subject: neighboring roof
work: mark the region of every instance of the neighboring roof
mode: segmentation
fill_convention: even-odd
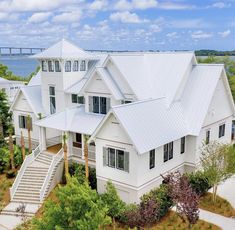
[[[31,58],[40,59],[45,58],[49,58],[68,59],[72,58],[88,59],[92,60],[93,59],[97,59],[97,57],[90,53],[85,51],[82,49],[64,39],[62,39],[62,40],[52,46],[40,53],[32,56]]]
[[[15,97],[15,98],[11,106],[10,110],[12,111],[15,104],[17,100],[19,94],[22,92],[26,99],[36,116],[38,116],[39,113],[44,114],[44,112],[42,104],[41,87],[42,86],[25,86],[20,89]]]
[[[24,85],[24,82],[20,81],[10,80],[8,80],[4,78],[0,77],[0,84],[19,84]]]
[[[28,84],[28,86],[42,85],[41,84],[41,71],[39,70],[37,74],[32,77]]]
[[[10,83],[10,81],[6,79],[0,77],[0,84],[5,84]]]
[[[36,122],[35,123],[36,125],[60,130],[81,133],[91,135],[97,127],[104,117],[104,115],[94,114],[89,114],[85,112],[85,109],[83,105],[73,107],[49,116],[43,119]]]

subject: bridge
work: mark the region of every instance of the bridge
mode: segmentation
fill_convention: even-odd
[[[0,56],[17,56],[32,55],[42,51],[46,49],[44,48],[34,48],[36,47],[31,48],[13,47],[0,47]]]

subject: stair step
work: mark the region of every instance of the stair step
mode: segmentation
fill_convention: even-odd
[[[49,166],[49,165],[52,163],[41,159],[36,159],[35,162],[39,162],[45,164]]]
[[[27,170],[34,171],[47,171],[48,169],[48,167],[35,167],[29,166],[26,168],[26,172]]]
[[[20,195],[22,194],[19,195],[15,194],[13,198],[15,200],[19,199],[17,200],[35,201],[39,201],[40,200],[40,196],[30,196]]]
[[[11,201],[11,202],[15,202],[19,203],[19,202],[27,204],[42,204],[42,201],[41,203],[39,199],[37,200],[31,200],[25,199],[19,198],[21,199],[15,198],[14,197]]]
[[[16,191],[17,192],[26,192],[26,193],[30,191],[31,192],[39,192],[41,188],[42,187],[35,188],[29,187],[31,188],[25,187],[18,187]]]
[[[44,175],[37,175],[39,176],[33,175],[23,175],[22,179],[29,179],[34,180],[41,179],[45,179],[46,175],[42,176]]]
[[[20,216],[33,217],[35,214],[34,213],[24,212],[24,214],[23,214],[19,212],[8,210],[4,210],[0,213],[3,215],[16,216]]]
[[[35,195],[39,195],[40,193],[40,189],[34,190],[30,190],[26,191],[26,190],[17,189],[16,193],[14,194],[30,194],[28,195],[32,194]]]

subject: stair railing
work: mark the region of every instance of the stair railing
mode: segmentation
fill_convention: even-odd
[[[40,146],[37,146],[35,150],[33,150],[31,154],[26,156],[24,161],[20,168],[20,170],[19,170],[16,178],[11,188],[10,189],[10,198],[12,199],[14,196],[20,182],[21,178],[22,178],[25,171],[28,165],[33,162],[33,161],[40,152]]]
[[[61,148],[57,154],[53,156],[52,161],[49,167],[47,174],[45,178],[42,186],[40,190],[40,202],[42,202],[46,193],[47,188],[49,184],[50,180],[52,176],[53,171],[56,166],[57,163],[60,162],[60,161],[63,157],[63,147],[62,150]]]

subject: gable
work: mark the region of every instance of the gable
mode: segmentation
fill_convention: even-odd
[[[230,93],[227,88],[226,85],[227,83],[225,79],[227,77],[223,75],[224,76],[221,76],[216,86],[208,111],[204,121],[203,126],[206,126],[213,123],[221,120],[225,118],[233,115],[233,109],[231,103]]]
[[[23,94],[21,90],[20,93],[19,92],[18,96],[11,109],[12,111],[16,110],[21,111],[33,112],[33,111],[26,98]]]
[[[102,127],[95,136],[96,136],[97,139],[102,139],[109,140],[113,142],[123,143],[128,144],[132,144],[131,140],[130,139],[124,130],[119,122],[115,117],[113,114],[111,114],[104,123],[103,125],[102,123]]]

